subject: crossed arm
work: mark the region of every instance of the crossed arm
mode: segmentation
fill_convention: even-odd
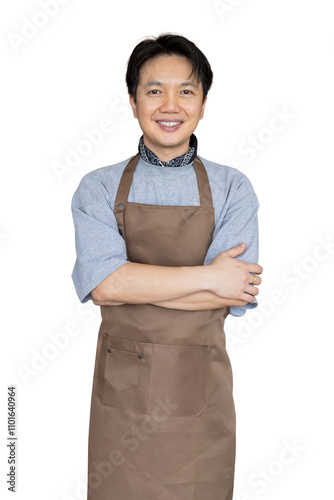
[[[258,275],[262,273],[263,269],[259,264],[247,263],[234,258],[245,252],[246,244],[241,244],[225,252],[220,253],[209,265],[203,266],[166,267],[134,263],[128,263],[122,266],[100,283],[91,293],[95,305],[105,305],[142,304],[146,303],[167,308],[189,310],[216,309],[226,306],[243,306],[250,302],[254,302],[255,296],[260,292],[256,285],[260,284],[262,280]]]

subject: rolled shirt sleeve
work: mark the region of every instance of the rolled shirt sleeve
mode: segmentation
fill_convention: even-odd
[[[213,240],[208,250],[204,263],[204,265],[209,264],[218,254],[227,250],[243,242],[246,242],[246,250],[236,259],[250,263],[258,263],[259,251],[258,219],[257,215],[259,206],[259,202],[252,186],[248,178],[240,172],[238,172],[226,201],[225,206],[219,217],[213,237]],[[254,309],[258,304],[255,298],[255,302],[249,303],[245,306],[230,306],[230,314],[234,316],[243,316],[247,309]]]
[[[116,219],[113,212],[113,205],[108,191],[97,175],[87,174],[82,179],[73,196],[71,206],[75,230],[75,243],[77,256],[72,274],[72,278],[79,300],[84,303],[91,299],[91,291],[113,272],[128,262],[125,241],[119,233]]]

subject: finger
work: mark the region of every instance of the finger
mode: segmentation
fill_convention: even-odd
[[[254,275],[250,273],[249,280],[251,280],[247,282],[251,285],[255,285],[256,283],[257,277],[254,273]]]
[[[254,296],[258,294],[259,293],[259,289],[256,286],[249,284],[245,287],[244,292],[245,292]]]
[[[228,256],[234,258],[238,256],[244,252],[246,247],[247,246],[243,243],[240,244],[224,252],[223,253]]]
[[[250,263],[249,265],[248,263],[248,271],[251,273],[257,274],[261,274],[263,272],[263,268],[259,265],[258,264],[254,264]]]
[[[247,303],[251,303],[255,301],[256,300],[254,296],[248,293],[243,293],[241,297],[239,299],[243,301],[246,301]]]
[[[251,274],[250,276],[251,280],[249,283],[249,284],[253,285],[257,285],[257,286],[261,284],[262,280],[259,276]]]

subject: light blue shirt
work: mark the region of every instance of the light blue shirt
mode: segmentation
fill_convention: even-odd
[[[92,298],[91,291],[108,276],[120,267],[128,262],[125,241],[119,233],[117,224],[113,211],[115,197],[122,174],[130,158],[117,164],[99,168],[85,175],[80,182],[72,200],[72,211],[75,228],[75,239],[77,256],[72,275],[75,288],[80,301],[84,303]],[[212,241],[205,258],[204,265],[208,265],[219,254],[245,241],[247,249],[237,259],[252,263],[258,263],[258,224],[257,215],[259,204],[257,197],[248,178],[235,168],[211,162],[199,156],[205,166],[210,183],[215,214],[215,228]],[[148,163],[139,158],[134,174],[128,198],[129,202],[163,205],[200,205],[197,181],[193,163],[180,167],[165,167]],[[256,301],[241,307],[230,307],[230,313],[235,316],[242,316],[247,309],[257,307]]]

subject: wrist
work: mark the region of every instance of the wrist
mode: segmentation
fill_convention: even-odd
[[[208,266],[200,265],[202,266],[194,266],[184,267],[185,272],[187,281],[190,285],[190,289],[189,293],[201,292],[206,291],[211,291],[211,274]]]

